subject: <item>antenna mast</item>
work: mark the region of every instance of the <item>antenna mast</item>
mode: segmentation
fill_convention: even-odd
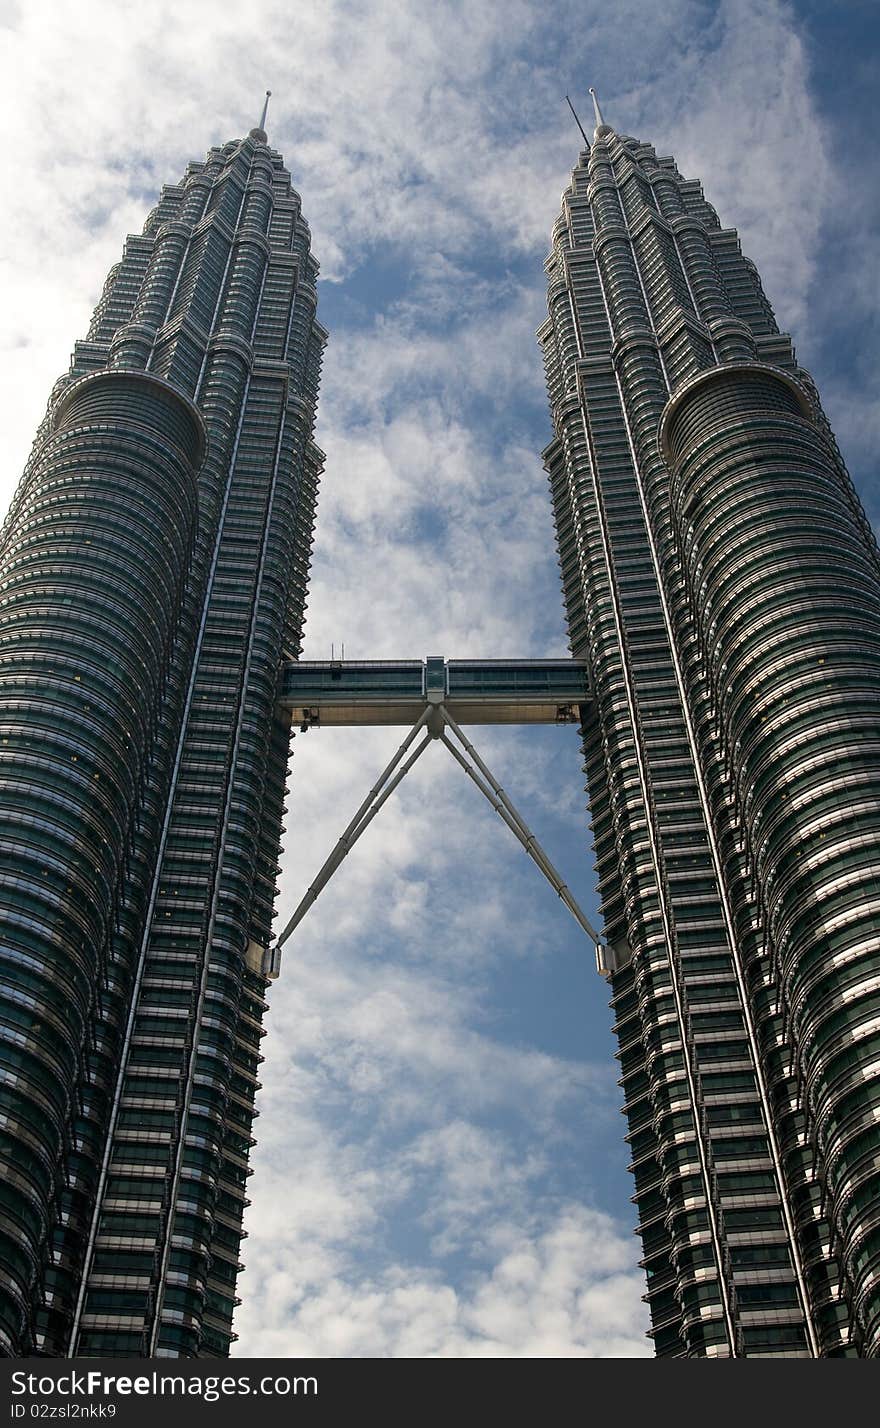
[[[568,94],[565,97],[586,146],[589,150],[590,145],[589,141]]]

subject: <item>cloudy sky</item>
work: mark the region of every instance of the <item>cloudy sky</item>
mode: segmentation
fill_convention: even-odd
[[[324,659],[344,641],[347,658],[553,656],[567,651],[541,451],[550,435],[534,333],[544,314],[542,260],[580,140],[563,98],[569,91],[586,115],[588,85],[598,87],[609,123],[677,155],[757,262],[779,318],[817,378],[851,470],[875,519],[880,502],[871,463],[880,437],[872,388],[877,353],[876,8],[873,0],[469,0],[299,0],[219,6],[212,0],[0,0],[0,97],[5,195],[0,310],[4,448],[0,504],[10,497],[54,378],[65,368],[127,231],[138,231],[162,183],[177,179],[188,161],[256,124],[265,87],[274,90],[268,128],[301,193],[322,270],[318,314],[329,329],[317,438],[327,453],[304,654]],[[370,829],[286,950],[282,978],[273,986],[238,1316],[239,1355],[428,1356],[628,1356],[648,1353],[605,983],[595,974],[591,948],[500,822],[439,745],[426,756]],[[397,731],[341,731],[298,736],[279,908],[284,921],[399,739]],[[578,742],[572,729],[479,731],[479,747],[587,908],[595,908]]]

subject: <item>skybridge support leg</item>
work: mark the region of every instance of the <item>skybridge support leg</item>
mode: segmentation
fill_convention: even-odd
[[[429,732],[408,758],[404,758],[422,728],[428,723],[432,711],[429,706],[424,711],[373,786],[300,902],[289,921],[268,953],[265,975],[276,978],[280,970],[280,956],[282,948],[353,846],[385,802],[434,737]]]
[[[466,758],[444,733],[439,736],[441,740],[513,833],[569,910],[582,929],[596,946],[598,954],[602,939],[590,922],[523,819],[464,733],[442,705],[440,711],[445,723],[463,746],[476,768],[471,767]]]

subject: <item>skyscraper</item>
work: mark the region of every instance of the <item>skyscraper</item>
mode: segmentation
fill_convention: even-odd
[[[658,1355],[873,1355],[880,1345],[880,1001],[880,555],[812,384],[776,323],[755,268],[693,181],[683,179],[673,160],[605,124],[596,106],[596,132],[571,175],[547,261],[549,318],[540,331],[555,435],[546,451],[572,653],[588,660],[596,693],[585,726],[586,771],[607,945],[602,970],[610,978],[655,1348]]]
[[[0,905],[3,1209],[0,1225],[0,1346],[7,1355],[224,1355],[230,1342],[265,989],[263,954],[269,943],[289,737],[275,706],[279,664],[299,650],[321,453],[312,440],[322,350],[309,231],[280,156],[270,149],[262,126],[191,164],[179,184],[165,188],[141,235],[129,238],[67,374],[57,385],[5,525],[0,553]]]

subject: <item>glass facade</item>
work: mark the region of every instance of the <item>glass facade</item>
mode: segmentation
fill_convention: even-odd
[[[671,158],[600,123],[565,192],[548,262],[548,319],[540,331],[555,438],[546,450],[572,653],[587,660],[596,694],[583,727],[587,779],[638,1213],[656,1353],[692,1357],[875,1355],[880,1343],[880,1070],[876,1007],[880,952],[878,828],[880,801],[880,556],[809,377],[778,329],[754,267],[693,182],[683,179]]]
[[[276,704],[281,663],[299,654],[321,453],[312,441],[324,332],[316,320],[316,266],[298,195],[261,129],[191,163],[181,183],[165,188],[141,235],[129,238],[68,373],[58,384],[2,533],[0,552],[0,908],[3,1203],[0,1221],[0,1351],[7,1354],[221,1356],[229,1352],[264,1008],[264,950],[269,946],[290,734]]]

